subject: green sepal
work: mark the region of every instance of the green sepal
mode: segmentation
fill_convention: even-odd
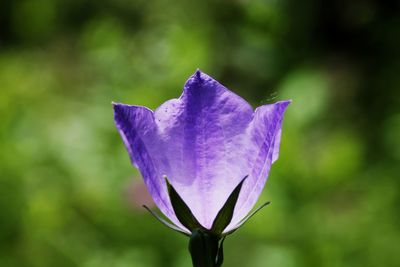
[[[216,262],[215,266],[218,267],[220,267],[222,264],[224,259],[223,246],[224,241],[226,237],[225,235],[220,242],[218,251],[217,256]]]
[[[221,235],[224,229],[228,226],[232,219],[234,211],[235,206],[237,202],[242,186],[244,182],[248,176],[245,176],[232,192],[227,200],[223,206],[219,211],[215,219],[214,220],[210,231],[215,234],[220,235]]]
[[[145,205],[141,205],[152,215],[160,222],[167,227],[171,229],[187,236],[190,236],[190,234],[189,234],[177,226],[171,223],[170,223],[164,219],[159,215],[153,211]]]
[[[166,176],[164,176],[166,182],[171,203],[176,216],[180,223],[192,232],[193,232],[194,229],[205,229],[197,220],[187,205],[179,195],[174,188],[169,182]]]
[[[267,201],[269,202],[264,203],[252,212],[249,214],[244,218],[236,225],[234,229],[233,229],[228,232],[224,233],[224,236],[231,234],[237,230],[238,229],[252,217],[259,211],[263,208],[271,203],[271,202]]]

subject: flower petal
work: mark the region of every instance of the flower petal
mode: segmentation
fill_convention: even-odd
[[[159,137],[163,142],[162,150],[166,155],[167,162],[165,172],[175,188],[191,209],[194,215],[204,227],[210,229],[213,221],[232,191],[247,173],[247,164],[243,158],[243,154],[241,141],[244,137],[245,131],[252,119],[253,109],[245,100],[233,93],[204,73],[198,71],[189,78],[185,85],[183,94],[180,98],[166,102],[155,111],[155,119],[159,132]]]
[[[159,153],[157,145],[157,130],[152,111],[145,107],[125,105],[123,104],[114,104],[115,120],[117,128],[122,138],[130,156],[132,164],[140,170],[150,194],[159,208],[169,219],[186,232],[190,233],[179,222],[175,216],[167,193],[165,182],[159,168],[160,162],[160,158],[157,156]]]
[[[266,105],[260,107],[256,109],[253,119],[247,130],[247,152],[246,159],[250,162],[251,166],[249,169],[249,177],[243,185],[242,191],[236,206],[235,213],[230,225],[223,232],[227,232],[234,228],[250,211],[258,199],[264,186],[268,176],[270,168],[273,162],[277,160],[279,153],[279,148],[281,136],[282,121],[285,110],[291,101],[282,101],[274,104]]]

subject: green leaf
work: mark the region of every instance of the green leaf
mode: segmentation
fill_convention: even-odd
[[[171,223],[170,223],[164,219],[159,215],[153,211],[145,205],[143,205],[144,208],[160,222],[164,225],[173,230],[183,234],[187,236],[191,236],[189,234],[180,228]]]
[[[226,233],[224,233],[224,235],[228,235],[234,232],[245,223],[253,216],[259,211],[263,208],[271,203],[272,202],[266,202],[260,206],[252,212],[249,214],[238,223],[235,227],[235,228],[230,231]]]
[[[169,182],[166,176],[165,177],[165,178],[171,203],[175,213],[178,219],[182,224],[184,226],[192,232],[195,229],[205,229],[197,220],[192,213],[190,209],[179,195],[174,188]]]
[[[245,176],[242,180],[236,187],[230,195],[229,197],[223,206],[218,213],[212,225],[211,232],[218,235],[222,234],[223,231],[228,225],[231,221],[233,216],[234,209],[240,193],[243,184],[245,180],[248,176]]]

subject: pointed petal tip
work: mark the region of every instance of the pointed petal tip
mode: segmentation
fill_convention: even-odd
[[[195,72],[189,79],[189,80],[192,79],[197,82],[198,82],[204,79],[204,76],[207,75],[203,72],[202,72],[198,67]]]
[[[114,102],[112,102],[112,106],[114,111],[114,116],[117,116],[117,114],[123,114],[124,112],[124,107],[127,105],[123,104]]]
[[[153,112],[154,111],[145,106],[135,105],[125,104],[112,101],[112,105],[114,110],[114,112],[122,112],[128,110],[143,110],[150,111],[152,114]]]
[[[201,70],[202,69],[197,68],[195,72],[189,78],[187,82],[194,82],[196,83],[201,82],[205,80],[214,80],[213,78]]]
[[[191,91],[191,89],[196,88],[200,88],[204,82],[209,80],[212,79],[212,78],[203,72],[199,69],[197,69],[187,80],[185,83],[184,88],[184,90],[183,95],[187,90]]]
[[[112,105],[114,113],[114,119],[117,120],[117,118],[119,115],[120,114],[123,112],[122,105],[122,104],[114,102],[112,102]]]
[[[285,106],[285,107],[292,103],[292,100],[290,99],[286,100],[284,100],[276,102],[276,104],[280,104]]]
[[[124,114],[129,110],[129,108],[133,107],[133,106],[125,104],[114,102],[112,102],[113,109],[114,111],[114,115],[116,116]]]
[[[275,105],[280,110],[283,112],[285,111],[288,106],[292,103],[292,100],[290,99],[288,100],[277,101],[277,102],[272,105]]]
[[[129,106],[128,105],[112,101],[111,103],[115,112],[119,111],[120,110],[125,106]]]

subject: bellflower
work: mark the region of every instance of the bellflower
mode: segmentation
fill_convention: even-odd
[[[250,212],[257,200],[266,182],[271,166],[278,158],[283,116],[284,112],[290,101],[282,101],[259,107],[255,110],[243,99],[229,90],[209,76],[198,70],[186,82],[183,93],[178,99],[169,100],[153,111],[145,107],[114,103],[115,123],[131,158],[132,163],[141,173],[149,191],[159,209],[172,223],[168,222],[151,211],[158,219],[171,228],[192,237],[189,246],[194,266],[220,266],[223,260],[222,243],[226,235],[232,233],[251,216]]]

